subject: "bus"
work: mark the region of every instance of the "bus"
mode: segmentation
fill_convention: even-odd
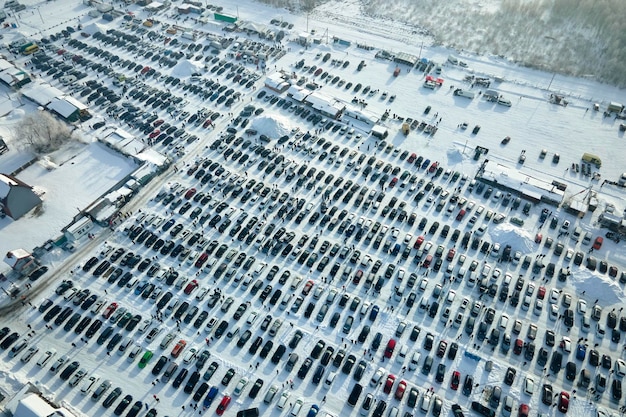
[[[34,44],[24,49],[22,52],[25,55],[30,55],[35,53],[39,51],[39,46]]]

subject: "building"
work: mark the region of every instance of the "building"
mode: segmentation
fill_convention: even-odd
[[[19,273],[33,269],[36,265],[35,259],[33,255],[29,252],[23,249],[17,249],[9,251],[5,256],[4,262],[8,265],[15,271]]]
[[[542,202],[556,206],[560,206],[563,201],[565,193],[566,185],[559,182],[541,178],[532,173],[517,169],[486,159],[476,175],[476,179],[480,180],[493,187],[509,192],[513,195],[518,195],[522,198],[535,202]]]
[[[63,407],[61,407],[47,400],[35,392],[30,392],[20,398],[12,417],[75,417],[75,415],[69,410]]]
[[[418,61],[418,57],[404,52],[400,52],[395,55],[394,60],[396,62],[402,64],[407,65],[411,67],[415,66]]]
[[[10,62],[4,59],[0,58],[0,81],[6,85],[11,88],[18,89],[23,86],[31,82],[30,74],[24,70],[17,67]]]
[[[269,89],[278,93],[282,93],[286,91],[286,90],[290,88],[290,84],[282,78],[282,74],[278,73],[274,73],[267,76],[264,83],[265,87]]]
[[[70,241],[78,241],[84,236],[88,235],[89,231],[93,229],[93,221],[88,217],[86,216],[81,218],[66,229],[64,233],[65,237]]]
[[[344,103],[332,97],[327,96],[319,91],[315,91],[308,95],[304,100],[305,103],[325,116],[330,117],[333,119],[338,119],[346,107]]]
[[[32,187],[18,179],[7,174],[0,174],[0,210],[5,214],[15,220],[18,219],[43,202],[40,198],[34,191]]]
[[[56,97],[47,105],[47,109],[58,116],[65,121],[69,123],[73,123],[78,121],[89,114],[87,109],[89,108],[79,101],[70,96],[64,96],[60,97]]]

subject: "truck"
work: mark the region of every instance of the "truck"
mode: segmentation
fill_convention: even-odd
[[[593,164],[599,169],[602,165],[601,160],[598,156],[587,152],[582,155],[581,159],[584,161],[588,163]]]
[[[475,97],[475,93],[473,92],[461,89],[457,89],[454,91],[454,95],[467,98],[472,99]]]
[[[620,103],[616,102],[610,102],[607,107],[607,112],[611,112],[620,113],[624,110],[624,105]]]

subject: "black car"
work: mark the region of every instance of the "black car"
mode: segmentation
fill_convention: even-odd
[[[69,379],[72,375],[78,368],[81,364],[77,361],[74,361],[64,369],[60,375],[60,379],[64,380],[65,381]]]
[[[117,416],[119,416],[123,413],[130,403],[131,402],[133,401],[133,397],[130,395],[126,395],[119,404],[118,404],[113,413]]]
[[[121,394],[122,393],[122,389],[120,387],[116,387],[105,399],[102,404],[104,408],[109,408],[117,399]]]
[[[250,398],[255,399],[258,394],[264,383],[263,379],[258,378],[255,382],[250,391],[248,395],[249,397]]]

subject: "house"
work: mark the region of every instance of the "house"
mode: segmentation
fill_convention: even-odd
[[[34,191],[32,187],[18,179],[8,174],[0,174],[0,210],[14,220],[18,219],[43,202],[40,198]]]
[[[29,252],[23,249],[16,249],[10,251],[5,255],[4,262],[11,267],[14,271],[19,272],[26,270],[31,269],[35,263],[35,259],[33,255]]]
[[[57,115],[66,122],[71,123],[79,121],[82,118],[89,115],[88,107],[79,101],[70,96],[65,96],[61,97],[56,97],[47,105],[47,109],[51,112]]]

